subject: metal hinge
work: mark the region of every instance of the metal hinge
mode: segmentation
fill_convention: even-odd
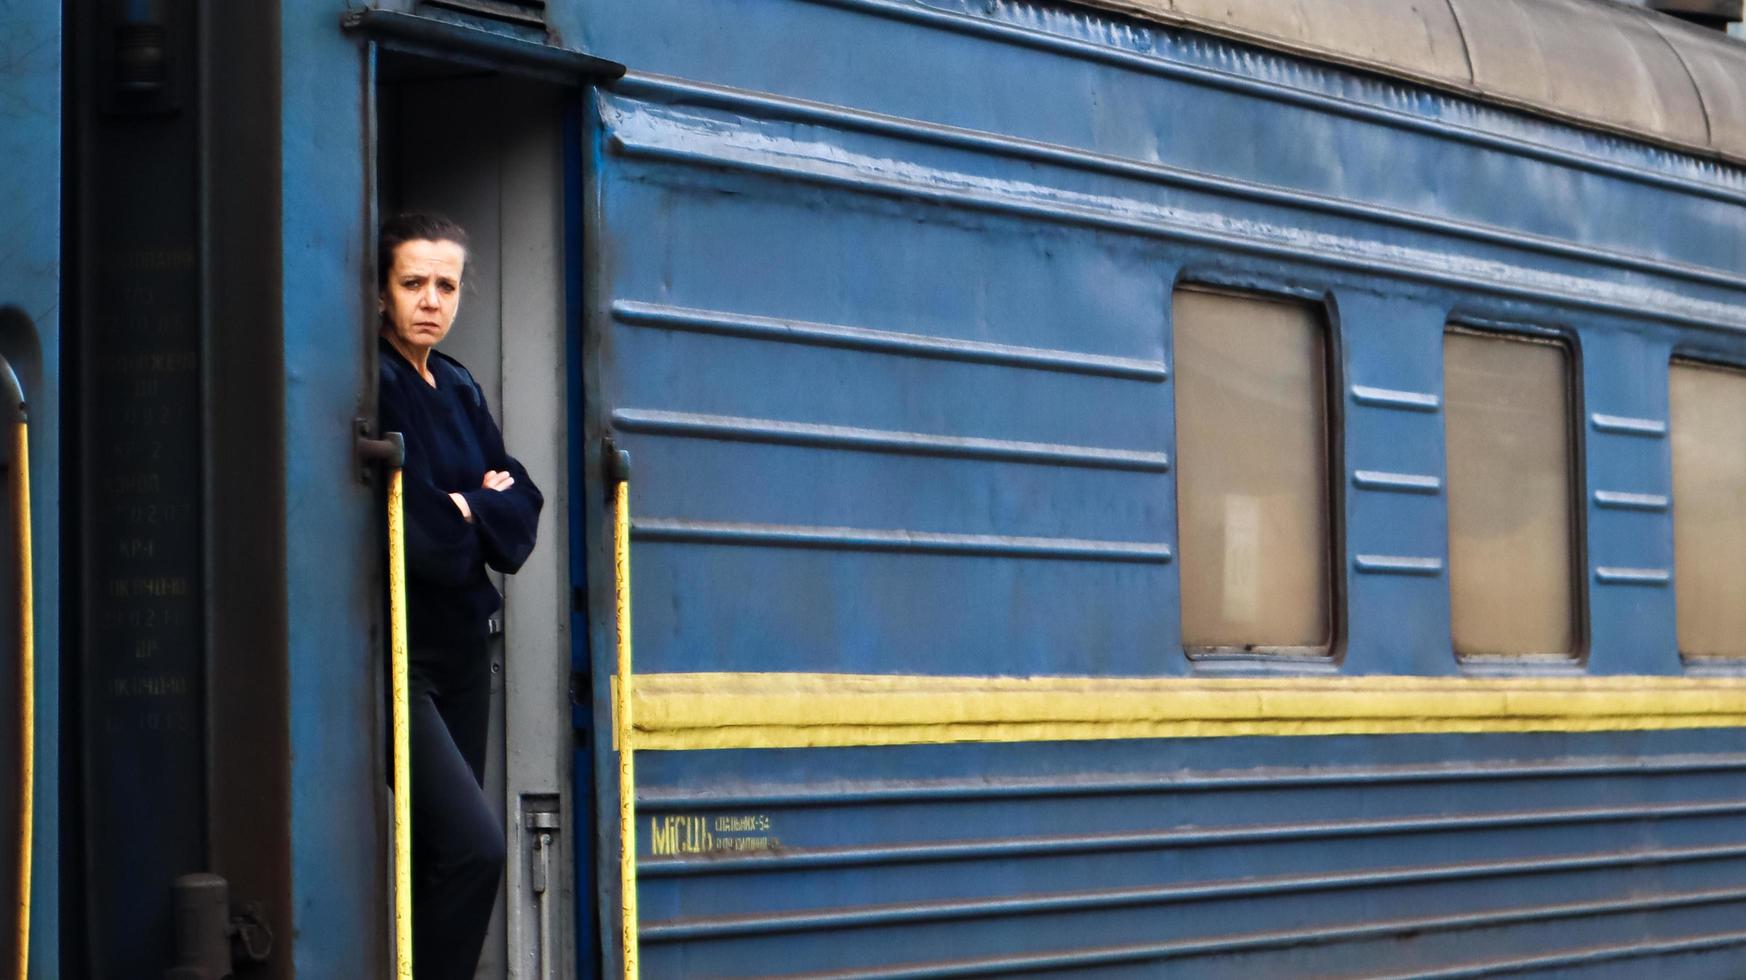
[[[358,476],[361,482],[370,483],[375,465],[381,464],[391,468],[398,468],[404,465],[405,455],[405,442],[401,432],[385,432],[381,438],[374,438],[372,423],[367,418],[359,417],[354,420],[354,452],[358,467]]]
[[[617,484],[629,482],[631,478],[631,456],[628,450],[619,449],[612,439],[608,438],[602,442],[602,474],[605,494],[610,501]]]

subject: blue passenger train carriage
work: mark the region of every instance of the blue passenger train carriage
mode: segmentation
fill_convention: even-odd
[[[390,976],[392,951],[378,476],[357,449],[373,437],[373,230],[385,213],[436,207],[470,228],[466,294],[449,350],[466,363],[549,502],[538,548],[494,621],[494,737],[487,781],[511,844],[502,903],[480,977],[1464,976],[1746,975],[1746,307],[1746,42],[1674,17],[1742,20],[1739,4],[1589,0],[1086,0],[380,0],[206,4],[144,1],[80,6],[30,26],[60,61],[0,76],[0,186],[61,174],[60,213],[13,211],[23,252],[0,251],[0,329],[0,356],[25,363],[37,449],[39,702],[48,705],[39,761],[33,977],[141,977],[193,969],[170,883],[190,871],[222,875],[229,897],[202,906],[239,978]]]
[[[630,71],[588,97],[583,426],[631,454],[634,660],[635,831],[639,966],[653,976],[1465,976],[1491,973],[1729,975],[1741,972],[1740,688],[1688,582],[1736,564],[1677,534],[1674,512],[1734,450],[1679,448],[1681,386],[1741,379],[1713,368],[1739,362],[1741,185],[1730,138],[1742,52],[1731,42],[1638,10],[1592,4],[1315,4],[1245,15],[1224,5],[841,2],[591,9],[586,36]],[[594,649],[610,646],[611,605],[596,590]],[[607,540],[594,540],[588,580],[608,577]],[[588,494],[581,525],[605,528],[600,494]],[[597,713],[604,713],[607,661],[596,657]]]

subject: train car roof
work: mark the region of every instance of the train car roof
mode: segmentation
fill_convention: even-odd
[[[1488,101],[1653,141],[1691,152],[1746,164],[1746,43],[1644,8],[1612,0],[1077,0],[1083,4],[1170,25],[1186,27],[1461,92]]]

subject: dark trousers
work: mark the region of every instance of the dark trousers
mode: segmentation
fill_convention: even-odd
[[[413,967],[419,980],[470,980],[474,975],[502,876],[506,854],[503,825],[488,805],[482,790],[490,703],[489,656],[484,639],[450,644],[443,648],[415,645],[409,673],[413,872]]]

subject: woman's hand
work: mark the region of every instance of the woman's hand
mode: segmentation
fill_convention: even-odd
[[[493,470],[485,472],[481,484],[483,488],[501,492],[506,490],[513,486],[515,482],[513,477],[506,471],[498,471]],[[465,521],[472,524],[473,516],[469,506],[464,496],[458,493],[450,493],[449,497],[460,511]]]
[[[502,492],[514,485],[514,478],[506,471],[498,471],[492,470],[486,472],[482,480],[482,488]],[[464,520],[469,523],[473,523],[473,516],[465,497],[459,493],[450,493],[449,497],[461,513]]]

